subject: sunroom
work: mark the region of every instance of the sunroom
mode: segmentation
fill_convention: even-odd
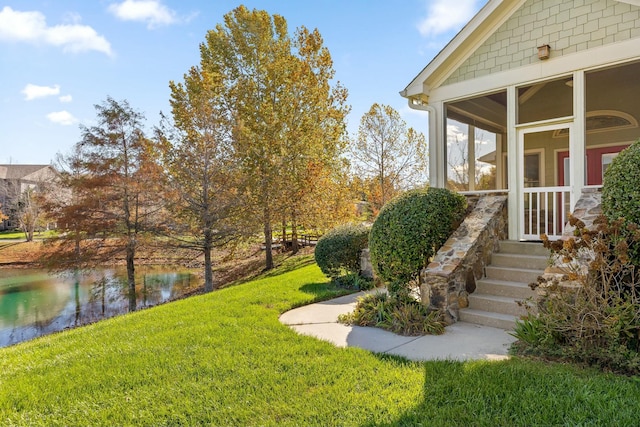
[[[508,233],[511,240],[539,240],[542,233],[553,239],[561,237],[569,214],[585,190],[592,191],[602,186],[604,173],[617,154],[640,137],[640,32],[624,32],[625,37],[608,37],[611,28],[622,29],[624,21],[640,25],[640,7],[612,0],[595,0],[581,3],[590,6],[572,11],[570,2],[490,1],[442,52],[400,93],[408,99],[410,107],[429,111],[430,185],[468,193],[508,193]],[[616,19],[603,21],[602,15],[610,13]],[[563,38],[562,28],[568,28],[571,35]],[[555,28],[550,29],[548,21],[552,15]]]

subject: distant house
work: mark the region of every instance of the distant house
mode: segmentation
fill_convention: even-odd
[[[60,174],[50,165],[19,165],[11,164],[9,165],[0,165],[0,202],[2,211],[7,214],[10,208],[17,198],[25,191],[30,188],[37,188],[42,185],[54,181]],[[13,223],[11,219],[0,222],[0,230],[4,230],[16,227],[18,225]]]
[[[596,191],[602,185],[604,172],[616,154],[640,137],[640,0],[489,0],[485,6],[409,84],[401,93],[413,108],[429,111],[430,185],[437,187],[448,187],[464,192],[505,192],[508,196],[509,238],[515,240],[537,240],[542,232],[553,238],[562,234],[568,212],[572,212],[582,195]]]

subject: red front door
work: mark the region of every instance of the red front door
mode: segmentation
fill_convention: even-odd
[[[607,163],[603,161],[607,154],[617,154],[629,145],[620,145],[618,146],[605,147],[597,148],[587,149],[586,154],[586,173],[587,181],[586,185],[602,185],[603,181],[603,164]],[[569,185],[570,183],[565,183],[565,159],[569,158],[569,151],[563,151],[557,153],[558,163],[557,179],[559,186]]]

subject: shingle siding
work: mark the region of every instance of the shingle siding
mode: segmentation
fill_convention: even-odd
[[[496,72],[517,68],[537,61],[537,46],[550,44],[552,58],[634,38],[640,38],[640,7],[611,0],[529,0],[517,11],[469,58],[445,81],[444,85],[472,79]]]

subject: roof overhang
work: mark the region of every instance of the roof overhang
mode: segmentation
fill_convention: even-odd
[[[490,0],[472,19],[434,58],[408,85],[404,90],[400,92],[401,96],[411,99],[417,99],[421,103],[428,102],[428,97],[432,88],[438,87],[496,31],[526,0]],[[640,0],[625,0],[629,1],[640,1]]]

